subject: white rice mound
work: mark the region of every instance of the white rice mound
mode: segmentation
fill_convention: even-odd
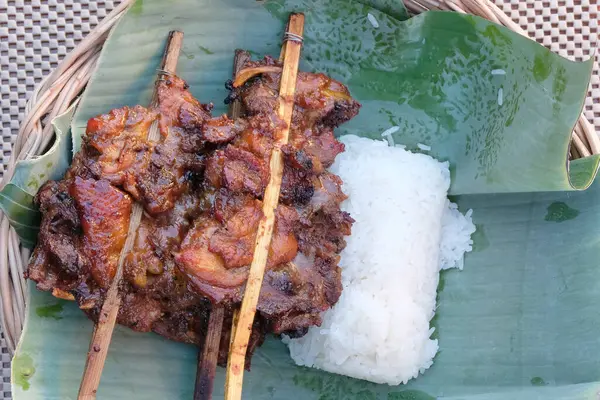
[[[341,177],[344,182],[343,189],[349,197],[341,206],[356,220],[341,259],[343,291],[339,301],[334,308],[324,313],[322,327],[312,327],[304,337],[297,339],[285,339],[289,346],[291,356],[298,365],[303,365],[374,382],[395,385],[406,382],[431,366],[438,349],[438,342],[429,338],[434,330],[429,323],[435,313],[436,293],[440,268],[462,267],[463,254],[471,249],[470,235],[475,231],[469,213],[464,217],[447,198],[450,181],[448,165],[423,154],[415,154],[398,147],[389,147],[386,141],[377,141],[351,135],[341,138],[347,150],[339,156],[330,170]]]

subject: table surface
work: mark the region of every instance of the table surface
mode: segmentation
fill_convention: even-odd
[[[75,46],[120,1],[100,0],[0,0],[0,92],[2,143],[0,179],[10,156],[11,146],[18,132],[19,124],[22,119],[27,100],[34,88]],[[593,0],[494,0],[496,4],[516,22],[528,31],[532,38],[562,55],[574,60],[582,60],[593,54],[599,43],[599,32],[600,6],[591,4]],[[600,79],[598,63],[596,63],[585,110],[586,115],[600,134]],[[10,398],[10,357],[3,341],[0,337],[2,368],[0,372],[2,379],[0,390],[0,400]]]

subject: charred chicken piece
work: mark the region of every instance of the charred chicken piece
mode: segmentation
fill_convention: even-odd
[[[140,196],[137,183],[137,176],[143,171],[147,170],[152,146],[146,139],[151,123],[157,117],[155,113],[141,106],[136,106],[132,108],[126,107],[113,110],[107,114],[98,116],[90,119],[87,124],[86,135],[83,139],[87,157],[82,157],[81,161],[87,166],[97,179],[104,179],[116,186],[121,186],[136,199]]]
[[[132,201],[141,202],[146,209],[131,252],[126,256],[122,304],[117,322],[138,331],[152,331],[174,340],[202,345],[212,304],[220,303],[226,305],[226,319],[232,320],[232,311],[242,301],[257,230],[262,214],[262,197],[269,178],[269,161],[277,130],[282,124],[276,113],[280,65],[270,57],[246,65],[250,69],[259,67],[263,70],[231,93],[241,98],[249,116],[233,120],[225,116],[211,117],[211,105],[200,104],[189,92],[186,82],[172,75],[159,83],[158,108],[124,107],[91,119],[80,151],[62,180],[45,184],[35,198],[43,215],[40,236],[26,275],[43,290],[74,299],[92,319],[96,319],[114,272],[127,232]],[[321,324],[320,313],[334,305],[341,292],[339,257],[353,222],[349,215],[340,211],[339,204],[345,199],[339,178],[326,170],[344,147],[333,135],[333,128],[357,114],[360,105],[350,97],[347,87],[321,74],[300,73],[289,144],[283,148],[285,159],[283,182],[266,272],[248,354],[263,341],[267,332],[303,335],[309,326]],[[219,363],[225,364],[230,331],[224,329]],[[158,142],[148,142],[147,133],[156,120],[162,136]]]
[[[203,189],[202,177],[205,140],[202,129],[204,122],[210,119],[210,106],[202,105],[190,95],[183,80],[171,76],[169,81],[160,82],[158,109],[150,110],[138,106],[131,108],[125,107],[91,119],[81,149],[74,158],[72,165],[61,181],[46,183],[35,197],[42,213],[42,225],[38,243],[27,272],[28,277],[36,281],[40,289],[71,296],[92,319],[96,319],[117,265],[117,261],[128,229],[132,200],[142,201],[146,211],[137,235],[133,251],[127,255],[124,272],[123,298],[118,317],[119,323],[138,331],[153,331],[173,339],[201,345],[204,338],[210,301],[192,289],[189,280],[175,265],[172,252],[178,250],[181,242],[197,217],[211,205],[210,194]],[[153,144],[146,139],[150,126],[157,119],[159,123],[162,138]]]
[[[322,124],[326,126],[336,127],[356,116],[360,108],[360,104],[352,98],[346,86],[322,73],[311,73],[299,71],[297,78],[294,115],[292,128],[312,127]],[[232,97],[241,97],[248,114],[269,114],[278,108],[278,95],[282,66],[281,62],[267,55],[263,60],[250,62],[245,65],[241,75],[244,77],[234,82],[234,93]],[[244,74],[244,71],[254,71],[255,73]]]
[[[270,330],[276,333],[293,332],[296,336],[311,326],[320,323],[320,313],[335,304],[341,292],[339,254],[345,245],[344,236],[349,234],[353,222],[349,215],[340,211],[339,204],[346,198],[341,189],[341,179],[325,170],[345,147],[333,137],[333,127],[357,114],[360,105],[350,97],[347,87],[321,74],[300,73],[289,144],[284,147],[285,165],[275,228],[257,310],[270,323]],[[205,183],[218,191],[211,211],[194,224],[176,257],[176,264],[188,275],[198,291],[215,302],[237,303],[241,301],[249,266],[252,260],[256,230],[262,214],[261,199],[268,181],[269,162],[275,136],[282,123],[277,117],[280,64],[268,57],[259,62],[251,62],[245,66],[249,80],[238,84],[231,96],[240,98],[249,114],[247,118],[238,120],[236,136],[227,146],[206,157]]]
[[[79,216],[83,233],[82,238],[82,247],[90,262],[90,271],[95,281],[103,288],[108,288],[115,275],[120,252],[124,245],[128,232],[132,201],[130,197],[104,180],[83,179],[75,176],[69,188],[69,192],[75,203]]]

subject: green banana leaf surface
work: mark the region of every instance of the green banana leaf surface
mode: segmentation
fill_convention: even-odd
[[[23,245],[31,248],[35,244],[39,230],[40,215],[33,203],[33,198],[42,184],[51,179],[60,179],[71,163],[70,151],[72,147],[71,143],[70,126],[78,101],[76,101],[62,114],[57,116],[51,121],[55,136],[54,142],[48,150],[41,156],[17,162],[14,174],[10,182],[0,190],[0,208],[5,214],[19,236]]]
[[[432,146],[431,154],[450,163],[453,180],[451,191],[462,212],[472,208],[477,229],[473,252],[466,257],[464,271],[443,272],[438,293],[438,308],[434,321],[440,349],[432,368],[405,386],[378,385],[293,365],[285,346],[275,338],[269,339],[254,355],[251,372],[245,375],[244,394],[245,399],[397,400],[464,399],[596,399],[600,390],[599,324],[600,276],[596,271],[600,252],[600,183],[583,192],[592,182],[599,164],[596,156],[567,164],[569,136],[580,113],[590,77],[592,62],[574,63],[553,54],[538,44],[480,18],[444,12],[430,12],[408,19],[400,2],[381,0],[344,1],[138,0],[110,35],[97,70],[80,103],[72,125],[73,151],[79,148],[87,119],[115,107],[148,103],[168,30],[179,29],[186,33],[178,71],[201,101],[215,103],[215,113],[224,112],[225,82],[230,76],[234,48],[246,48],[256,55],[278,54],[283,27],[289,11],[306,12],[305,44],[300,68],[325,72],[345,83],[363,106],[359,117],[338,130],[338,134],[350,133],[377,138],[389,126],[400,126],[393,139],[415,150],[420,143]],[[13,395],[15,399],[75,399],[93,326],[76,306],[36,290],[32,287],[25,329],[13,363]],[[183,399],[192,398],[197,348],[119,327],[115,330],[98,395],[100,399]],[[224,371],[219,369],[215,384],[215,399],[223,396]],[[65,170],[49,168],[45,174],[54,179]],[[61,148],[63,160],[70,160],[70,148]],[[368,13],[376,17],[377,27],[369,22]],[[506,71],[505,75],[492,75],[494,68]]]

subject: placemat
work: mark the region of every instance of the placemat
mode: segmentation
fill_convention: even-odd
[[[58,63],[119,1],[101,0],[50,0],[18,1],[0,0],[0,99],[2,135],[2,144],[0,178],[10,155],[11,142],[15,139],[28,97],[42,78],[54,69]],[[528,31],[530,36],[554,51],[573,60],[582,60],[593,54],[599,43],[598,20],[600,16],[600,7],[588,0],[495,0],[496,4],[516,22]],[[597,62],[585,108],[586,115],[600,133],[600,78]],[[2,368],[0,372],[1,377],[0,400],[10,398],[10,359],[4,341],[0,338]]]

